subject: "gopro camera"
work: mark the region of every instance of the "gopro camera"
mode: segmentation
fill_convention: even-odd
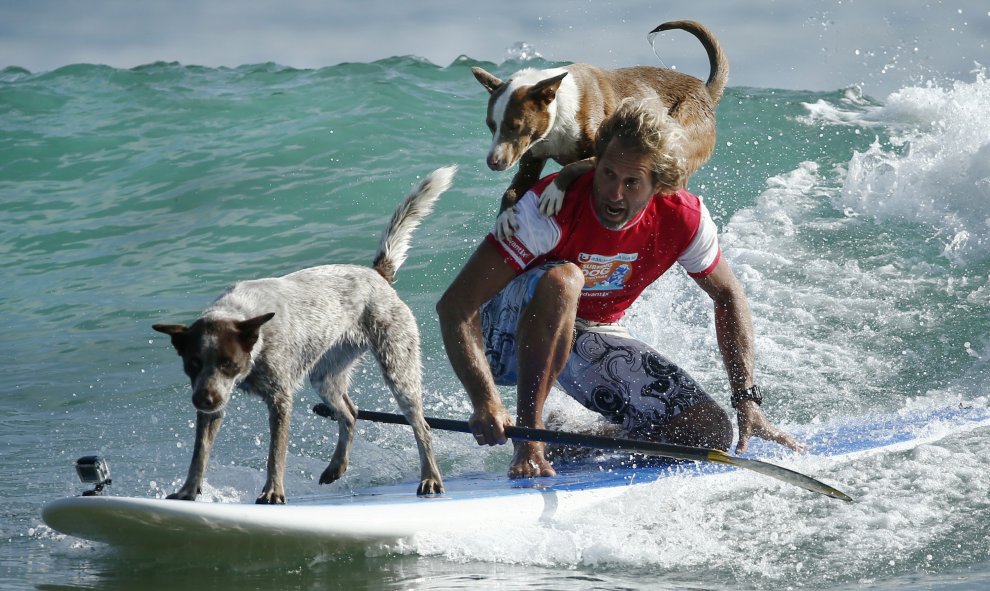
[[[111,484],[110,471],[107,462],[102,458],[98,456],[85,456],[78,459],[75,466],[78,476],[83,483],[94,484],[94,489],[84,492],[82,496],[92,496],[99,495],[102,491],[104,487]]]

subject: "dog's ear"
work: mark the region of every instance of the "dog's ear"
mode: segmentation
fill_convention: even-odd
[[[476,79],[487,89],[490,94],[493,93],[503,85],[503,81],[480,67],[474,66],[471,70]]]
[[[268,313],[246,320],[237,322],[238,335],[239,341],[246,351],[251,351],[258,339],[261,326],[273,318],[276,313]]]
[[[546,106],[554,100],[562,80],[569,74],[565,72],[558,75],[541,81],[531,87],[528,92],[529,95]]]
[[[178,353],[182,355],[187,341],[188,331],[188,327],[184,325],[164,324],[155,324],[151,327],[158,332],[170,335],[172,344]]]

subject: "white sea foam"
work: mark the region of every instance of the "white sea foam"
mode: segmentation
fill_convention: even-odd
[[[982,69],[971,83],[955,82],[949,89],[933,85],[905,88],[890,95],[882,107],[859,110],[848,110],[819,104],[808,106],[812,119],[834,123],[883,125],[889,134],[889,141],[878,139],[865,152],[857,153],[851,158],[838,202],[845,208],[880,219],[917,223],[929,228],[933,237],[943,245],[943,255],[961,266],[985,259],[990,252],[990,122],[986,115],[990,110],[990,82]]]
[[[838,105],[822,99],[802,104],[808,112],[807,115],[796,117],[797,121],[809,125],[834,125],[867,126],[877,124],[877,114],[880,109],[864,96],[860,87],[852,86],[844,90],[843,95]]]

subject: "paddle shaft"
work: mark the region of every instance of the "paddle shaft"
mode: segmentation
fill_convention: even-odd
[[[504,429],[507,437],[514,440],[542,442],[552,444],[635,452],[678,459],[700,461],[712,461],[711,452],[722,453],[717,450],[653,442],[622,439],[535,428],[508,426]],[[425,417],[425,421],[433,429],[466,433],[472,433],[467,421],[429,417]],[[404,415],[375,411],[359,410],[357,419],[392,424],[409,424]]]
[[[853,500],[846,493],[801,473],[763,461],[732,456],[721,450],[645,441],[589,435],[560,431],[513,426],[507,426],[505,432],[507,437],[514,440],[533,441],[562,445],[622,451],[676,459],[725,464],[758,472],[810,491],[849,502]],[[409,425],[404,415],[359,409],[357,419],[384,423]],[[434,429],[466,433],[473,433],[466,421],[428,417],[424,417],[427,424]],[[323,402],[313,407],[313,412],[324,417],[335,418],[332,409]]]

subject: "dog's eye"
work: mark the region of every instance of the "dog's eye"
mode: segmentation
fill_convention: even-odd
[[[237,371],[237,367],[233,360],[228,358],[224,358],[219,360],[217,365],[220,370],[224,373],[230,375],[236,375]]]
[[[202,368],[202,364],[199,358],[187,358],[185,362],[186,371],[191,375],[195,375],[199,373]]]

